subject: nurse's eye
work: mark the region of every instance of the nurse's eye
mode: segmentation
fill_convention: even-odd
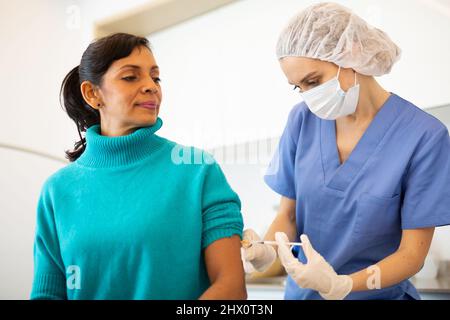
[[[299,93],[303,93],[305,91],[303,90],[298,86],[296,84],[293,89],[294,91],[298,90]]]
[[[317,78],[312,78],[314,79],[309,79],[304,82],[305,86],[309,89],[316,87],[319,83],[319,79]]]
[[[129,81],[133,81],[137,79],[137,77],[133,76],[129,76],[122,78],[123,80],[131,82]]]
[[[153,81],[156,83],[160,83],[161,81],[162,80],[158,77],[154,78],[153,77]]]

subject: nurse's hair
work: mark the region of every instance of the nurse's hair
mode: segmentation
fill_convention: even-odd
[[[79,158],[86,148],[86,139],[82,137],[81,132],[85,132],[91,125],[100,124],[100,112],[87,104],[82,95],[80,86],[83,81],[89,81],[93,84],[99,86],[102,82],[103,77],[113,62],[126,57],[130,55],[134,48],[142,46],[145,47],[151,51],[149,42],[146,38],[124,33],[115,33],[92,42],[83,53],[80,64],[71,70],[65,77],[62,83],[60,91],[60,101],[61,105],[71,119],[75,122],[80,139],[79,141],[75,142],[74,149],[65,151],[67,159],[72,162]]]
[[[288,23],[282,31],[277,41],[276,52],[278,59],[286,57],[304,57],[331,62],[344,68],[351,68],[357,72],[369,76],[379,76],[389,73],[394,65],[400,58],[401,50],[385,32],[371,25],[345,6],[331,2],[324,2],[312,5],[297,13]]]

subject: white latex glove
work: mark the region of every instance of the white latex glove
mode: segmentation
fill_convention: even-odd
[[[306,264],[301,263],[292,253],[289,247],[286,243],[288,239],[285,233],[281,232],[276,232],[275,237],[278,244],[278,255],[286,271],[299,286],[303,288],[308,288],[319,292],[322,297],[327,300],[342,300],[351,292],[353,284],[351,277],[346,275],[338,275],[331,266],[312,246],[307,235],[301,235],[300,239],[302,244],[302,248],[307,260]]]
[[[253,244],[247,248],[241,246],[241,256],[245,273],[251,273],[255,271],[263,272],[269,268],[273,263],[276,259],[276,252],[274,248],[270,245],[264,244]],[[243,240],[252,241],[262,240],[255,231],[251,229],[246,229],[243,234]]]

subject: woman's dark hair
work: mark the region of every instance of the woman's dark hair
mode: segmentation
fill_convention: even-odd
[[[86,140],[82,137],[81,132],[86,130],[93,125],[100,123],[100,112],[87,104],[82,95],[80,86],[83,81],[89,81],[95,85],[100,85],[103,77],[113,62],[130,55],[134,48],[141,46],[151,50],[149,42],[146,38],[124,33],[116,33],[111,35],[101,38],[91,43],[84,52],[81,59],[80,65],[72,69],[65,77],[62,83],[60,91],[60,99],[61,105],[68,115],[75,122],[80,137],[80,141],[76,142],[73,150],[65,150],[66,158],[73,162],[83,153],[86,147]]]

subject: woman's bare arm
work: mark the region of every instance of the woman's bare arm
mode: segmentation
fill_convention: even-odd
[[[385,288],[399,283],[404,280],[409,278],[416,274],[422,267],[430,247],[434,232],[434,227],[420,229],[404,230],[402,234],[402,239],[398,250],[375,265],[354,273],[350,275],[353,281],[353,287],[352,291],[362,291],[372,289],[376,289]]]
[[[230,299],[235,300],[247,298],[244,273],[240,252],[241,245],[239,236],[236,235],[231,237],[219,239],[208,246],[205,250],[205,262],[211,285],[202,295],[199,299],[203,300],[212,299],[216,299],[225,300]]]

